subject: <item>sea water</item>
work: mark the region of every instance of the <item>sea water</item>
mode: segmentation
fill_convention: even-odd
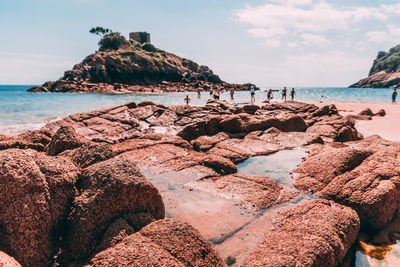
[[[65,117],[72,114],[80,112],[86,112],[101,108],[125,103],[130,101],[134,101],[138,103],[145,100],[153,101],[154,103],[166,105],[183,105],[185,96],[188,95],[191,100],[190,104],[202,106],[206,103],[210,96],[208,92],[202,92],[199,98],[196,92],[187,92],[155,94],[94,94],[72,93],[31,93],[26,91],[31,85],[0,85],[0,134],[15,135],[30,130],[40,129],[49,121]],[[307,102],[355,102],[378,103],[390,103],[392,89],[369,89],[347,88],[300,88],[296,90],[296,100]],[[235,92],[235,100],[231,102],[239,104],[248,103],[250,100],[250,92],[246,91]],[[256,92],[256,104],[259,104],[266,99],[266,88]],[[278,88],[274,88],[273,97],[273,101],[280,101],[281,94]],[[221,99],[231,101],[229,92],[221,93]]]

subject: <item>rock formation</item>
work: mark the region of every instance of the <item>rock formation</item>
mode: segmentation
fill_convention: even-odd
[[[141,43],[131,40],[129,45],[118,50],[100,51],[88,56],[80,63],[75,65],[72,70],[66,71],[60,79],[54,82],[50,81],[38,87],[32,87],[27,91],[36,92],[73,92],[96,93],[129,93],[175,91],[188,91],[207,90],[211,88],[218,89],[226,89],[233,88],[236,90],[250,90],[251,84],[244,84],[242,85],[225,83],[206,66],[201,66],[194,62],[156,48],[150,43]]]
[[[360,225],[359,219],[356,212],[351,209],[332,202],[321,200],[317,200],[288,211],[279,216],[269,234],[265,236],[255,249],[244,262],[243,266],[337,266],[342,262],[353,243],[356,239]]]
[[[367,78],[363,79],[349,87],[366,88],[398,88],[400,85],[400,45],[392,48],[388,52],[380,51],[377,57],[374,61],[373,65]]]
[[[113,266],[126,263],[143,264],[162,264],[174,266],[212,266],[239,265],[250,266],[321,265],[334,266],[341,263],[354,242],[360,227],[372,232],[389,223],[398,207],[400,193],[399,144],[376,137],[363,138],[354,127],[354,117],[341,117],[333,104],[322,107],[296,102],[255,106],[235,107],[224,101],[210,101],[203,107],[179,106],[166,107],[149,102],[133,103],[73,115],[47,125],[43,129],[13,137],[5,136],[0,137],[0,238],[0,249],[25,266],[55,264],[66,266]],[[263,174],[242,173],[238,166],[265,157],[273,157],[283,152],[296,155],[295,165],[287,170],[266,169]],[[292,168],[299,164],[292,183],[283,184],[273,173],[277,171],[290,180]],[[358,116],[372,116],[367,109]],[[308,192],[322,199],[316,201]]]

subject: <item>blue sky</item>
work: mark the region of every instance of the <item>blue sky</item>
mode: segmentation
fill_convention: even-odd
[[[147,31],[151,33],[152,42],[158,47],[208,66],[228,82],[254,82],[261,86],[346,86],[366,76],[378,51],[386,50],[400,43],[400,4],[396,1],[340,0],[336,1],[304,0],[217,0],[188,1],[184,0],[149,0],[143,1],[109,0],[0,0],[0,24],[2,31],[0,41],[0,84],[40,84],[48,80],[58,79],[67,70],[97,49],[98,38],[87,31],[93,26],[108,27],[127,36],[130,31]]]

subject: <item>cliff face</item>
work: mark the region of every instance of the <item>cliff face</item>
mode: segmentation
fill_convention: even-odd
[[[194,62],[155,48],[152,44],[148,43],[141,44],[137,42],[133,42],[118,50],[97,52],[87,57],[80,63],[75,65],[72,70],[66,71],[63,77],[55,82],[47,82],[40,87],[33,87],[28,91],[41,92],[124,92],[145,91],[159,89],[166,91],[171,91],[175,88],[208,88],[213,85],[220,86],[225,83],[206,66],[201,66]]]
[[[377,57],[374,61],[373,65],[367,78],[363,79],[349,87],[370,88],[392,88],[400,86],[400,45],[392,48],[388,52],[380,51]]]

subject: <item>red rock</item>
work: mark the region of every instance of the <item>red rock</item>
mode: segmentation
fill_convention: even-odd
[[[382,116],[382,117],[386,115],[386,111],[384,109],[380,109],[376,114],[375,112],[375,116]]]
[[[360,226],[360,222],[356,212],[350,208],[325,200],[316,200],[288,211],[280,215],[274,225],[273,229],[267,234],[263,238],[254,250],[249,255],[242,266],[338,266],[343,260],[347,252],[355,241],[357,237]]]
[[[229,174],[237,172],[237,169],[235,164],[231,161],[230,160],[220,156],[216,155],[208,155],[201,159],[201,164],[211,168],[217,172],[221,174]]]
[[[76,165],[82,168],[85,168],[92,164],[112,158],[115,154],[114,155],[113,149],[111,145],[107,144],[87,143],[78,148],[73,150],[69,150],[65,151],[60,154],[62,156],[68,156],[74,161]]]
[[[214,147],[217,143],[225,140],[229,139],[229,136],[225,133],[221,132],[216,135],[212,136],[202,136],[190,142],[192,144],[194,149],[198,151],[207,151]]]
[[[141,229],[140,234],[144,236],[167,251],[186,266],[225,266],[224,263],[212,247],[210,243],[203,238],[198,231],[188,224],[176,219],[167,219],[154,222]]]
[[[305,191],[314,192],[320,191],[324,188],[334,179],[339,175],[352,170],[361,164],[365,159],[371,155],[370,151],[363,150],[359,150],[352,148],[343,148],[335,149],[327,147],[315,155],[311,155],[293,171],[296,173],[293,184],[297,188]]]
[[[231,200],[246,208],[256,210],[262,210],[288,201],[297,195],[298,191],[283,186],[264,176],[255,176],[240,174],[233,174],[219,177],[214,177],[201,180],[186,184],[187,187],[205,192],[209,192],[217,196]]]
[[[341,128],[335,137],[334,140],[338,142],[345,142],[358,140],[358,134],[356,130],[350,127],[346,126],[345,126]]]
[[[62,231],[60,224],[67,215],[68,207],[75,193],[75,183],[78,171],[75,166],[68,158],[58,157],[50,157],[32,150],[9,149],[0,152],[0,200],[1,204],[0,209],[0,222],[2,226],[0,247],[15,258],[25,266],[46,266],[57,248],[57,241]]]
[[[3,252],[0,251],[0,266],[3,267],[21,267],[21,265],[12,257],[8,255]]]
[[[0,142],[0,150],[3,150],[11,148],[17,148],[24,149],[28,148],[33,149],[39,151],[44,151],[46,146],[50,142],[52,134],[54,133],[48,130],[42,129],[43,130],[32,131],[21,134],[16,136],[4,137]]]
[[[67,258],[77,259],[84,258],[90,255],[101,235],[109,226],[114,221],[125,213],[138,212],[150,212],[155,219],[160,219],[164,217],[164,205],[158,190],[148,181],[134,164],[123,158],[112,158],[92,165],[82,171],[79,182],[79,194],[75,199],[73,203],[73,207],[68,219],[70,226],[67,235],[67,244],[65,249]]]
[[[377,152],[363,161],[358,167],[337,177],[322,190],[317,194],[324,198],[331,199],[337,202],[350,207],[357,211],[360,217],[362,227],[368,230],[374,230],[382,228],[391,221],[397,209],[400,193],[400,184],[399,179],[400,167],[398,163],[400,159],[399,148],[387,148],[387,149]]]
[[[162,247],[152,242],[147,238],[138,233],[135,233],[125,238],[120,243],[97,254],[91,258],[88,264],[84,265],[85,267],[94,266],[92,267],[99,266],[109,267],[120,266],[178,266],[182,267],[186,266],[175,258]]]
[[[89,141],[81,136],[77,135],[75,131],[72,127],[68,127],[64,126],[62,127],[60,127],[60,128],[52,138],[47,148],[47,153],[52,156],[58,155],[60,153],[66,150],[69,150],[77,148],[89,142]]]
[[[101,243],[97,246],[96,251],[101,251],[106,249],[110,247],[112,247],[120,242],[125,238],[134,233],[135,231],[124,218],[119,218],[110,225],[103,235]]]
[[[114,266],[118,265],[129,266],[226,266],[208,242],[202,238],[198,231],[186,223],[180,221],[175,219],[166,219],[154,222],[148,225],[139,232],[131,235],[125,238],[119,243],[99,253],[92,258],[87,266]]]
[[[386,141],[376,137],[370,137],[365,140],[352,143],[352,148],[325,149],[317,151],[307,159],[294,171],[300,173],[295,179],[294,185],[302,190],[314,192],[317,196],[329,199],[352,208],[359,214],[361,221],[362,227],[368,230],[375,230],[383,227],[390,222],[393,217],[398,205],[398,201],[400,197],[400,185],[399,178],[400,168],[398,164],[399,158],[400,145],[393,142],[390,144]],[[324,166],[324,168],[318,168],[315,166]]]
[[[374,114],[370,108],[367,108],[363,110],[357,115],[371,116],[375,115]]]

